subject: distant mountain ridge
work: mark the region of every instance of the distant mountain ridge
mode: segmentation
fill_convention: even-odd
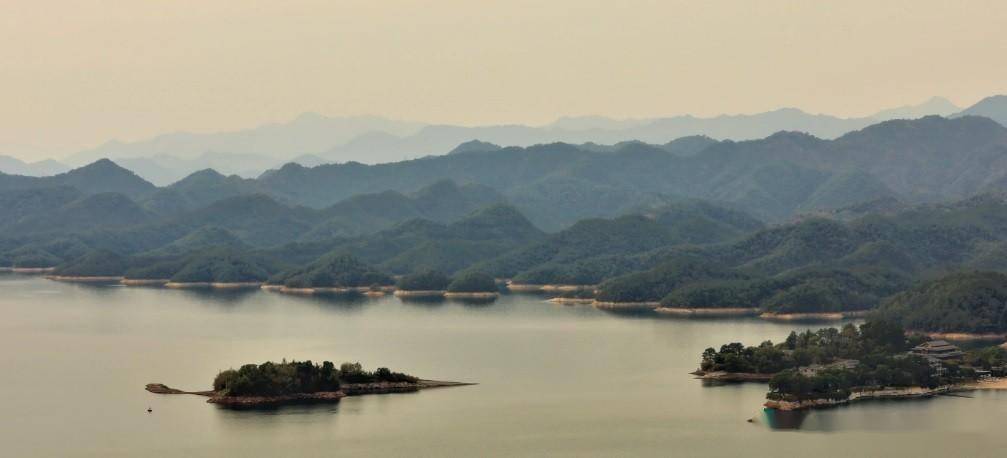
[[[478,140],[502,146],[527,146],[551,142],[614,144],[626,141],[661,143],[688,136],[705,136],[720,140],[744,140],[762,138],[778,131],[802,131],[827,140],[879,121],[897,118],[915,118],[934,114],[946,116],[961,110],[945,99],[936,97],[919,104],[884,110],[870,116],[851,118],[811,114],[795,108],[785,108],[762,113],[697,117],[689,115],[638,119],[615,119],[598,116],[565,117],[543,126],[507,125],[469,127],[405,122],[370,116],[329,117],[307,112],[290,121],[227,132],[209,133],[176,132],[134,142],[112,141],[70,156],[65,162],[77,167],[101,158],[113,159],[157,185],[167,185],[199,169],[214,168],[227,175],[234,174],[248,178],[291,161],[310,167],[325,162],[343,163],[351,161],[374,164],[444,153],[467,141]],[[5,167],[0,160],[0,172],[16,173],[12,167]]]
[[[1003,125],[1007,126],[1007,95],[995,95],[983,99],[972,106],[955,115],[955,117],[966,116],[981,116],[989,118]]]
[[[43,160],[29,163],[10,156],[0,155],[0,172],[13,175],[19,175],[39,177],[40,176],[48,176],[66,172],[71,168],[57,161],[50,159]]]
[[[135,199],[150,194],[156,190],[155,186],[128,170],[121,167],[107,159],[102,159],[85,166],[56,175],[41,177],[34,177],[0,174],[0,190],[27,189],[34,189],[48,187],[68,186],[90,194],[106,192],[115,192],[128,195]]]
[[[57,176],[38,178],[0,174],[0,190],[69,186],[88,194],[120,191],[156,214],[187,212],[226,197],[264,194],[281,203],[323,209],[337,204],[350,206],[354,196],[371,195],[355,204],[363,210],[355,213],[364,226],[377,224],[383,211],[396,208],[396,214],[420,214],[437,220],[436,212],[468,207],[464,195],[481,196],[478,202],[510,202],[542,229],[554,232],[584,218],[614,217],[642,207],[654,207],[694,197],[745,210],[766,221],[783,221],[801,214],[835,210],[871,200],[893,199],[910,203],[959,199],[979,193],[1007,189],[1007,128],[985,117],[967,116],[948,118],[930,116],[918,119],[884,121],[828,141],[800,132],[778,132],[762,139],[745,141],[717,141],[707,137],[686,137],[664,144],[624,142],[613,145],[552,143],[525,147],[500,147],[484,142],[463,144],[451,154],[377,165],[350,163],[305,167],[291,163],[253,179],[223,175],[211,170],[203,170],[164,188],[157,188],[107,159]],[[447,180],[467,187],[463,193],[438,198],[455,204],[420,211],[405,195]],[[351,218],[325,230],[330,235],[354,230]]]

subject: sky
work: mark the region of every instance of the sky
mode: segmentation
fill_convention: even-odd
[[[786,106],[842,116],[864,116],[883,108],[918,103],[936,94],[966,106],[988,95],[1007,92],[1007,1],[654,1],[632,0],[326,1],[180,0],[164,1],[0,0],[0,153],[28,160],[62,156],[115,139],[130,141],[174,131],[214,132],[286,120],[308,111],[334,116],[368,114],[415,121],[469,125],[510,123],[543,124],[565,115],[601,115],[620,118],[760,112]]]

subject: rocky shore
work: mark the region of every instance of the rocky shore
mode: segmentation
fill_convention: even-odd
[[[978,390],[1007,390],[1007,378],[996,378],[969,383],[943,386],[931,389],[922,387],[892,388],[873,390],[853,391],[848,399],[813,399],[797,401],[777,400],[769,400],[763,405],[768,408],[784,411],[798,410],[828,407],[847,404],[860,401],[888,399],[918,399],[959,392]]]
[[[774,374],[749,373],[745,373],[718,371],[708,371],[698,370],[692,373],[697,379],[714,381],[729,382],[767,382],[772,378]]]
[[[768,400],[763,406],[776,410],[789,411],[837,406],[859,401],[889,399],[910,399],[927,398],[942,394],[965,390],[964,386],[944,386],[931,389],[922,387],[890,388],[875,390],[856,391],[851,393],[847,399],[810,399],[797,401],[779,400]]]

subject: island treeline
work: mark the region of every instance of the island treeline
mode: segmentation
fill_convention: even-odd
[[[417,383],[418,378],[381,367],[372,372],[364,370],[360,363],[342,363],[338,368],[329,360],[317,365],[309,360],[306,361],[284,361],[279,363],[267,362],[260,364],[246,364],[237,369],[229,369],[221,372],[214,378],[213,388],[217,396],[245,397],[250,396],[266,397],[340,391],[343,384],[392,383]]]

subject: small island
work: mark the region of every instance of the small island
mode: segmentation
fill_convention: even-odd
[[[700,369],[693,373],[703,380],[769,382],[766,407],[779,410],[795,410],[830,406],[872,399],[905,399],[926,397],[958,391],[988,388],[1004,388],[1005,384],[993,378],[1007,376],[1007,350],[997,346],[965,351],[945,341],[929,339],[922,334],[906,333],[898,322],[875,319],[857,327],[849,323],[842,328],[826,328],[800,333],[792,332],[784,342],[777,344],[766,341],[757,346],[745,346],[740,343],[724,344],[719,351],[709,347],[703,352]]]
[[[175,389],[159,383],[148,384],[145,390],[158,394],[187,394],[208,396],[207,402],[227,407],[269,407],[300,403],[338,402],[342,397],[360,395],[413,392],[428,388],[473,385],[469,383],[426,380],[382,367],[372,372],[364,370],[360,363],[343,363],[338,368],[328,360],[319,365],[308,361],[288,361],[278,363],[246,364],[237,369],[229,369],[221,372],[213,379],[213,389],[208,391],[186,391]]]

